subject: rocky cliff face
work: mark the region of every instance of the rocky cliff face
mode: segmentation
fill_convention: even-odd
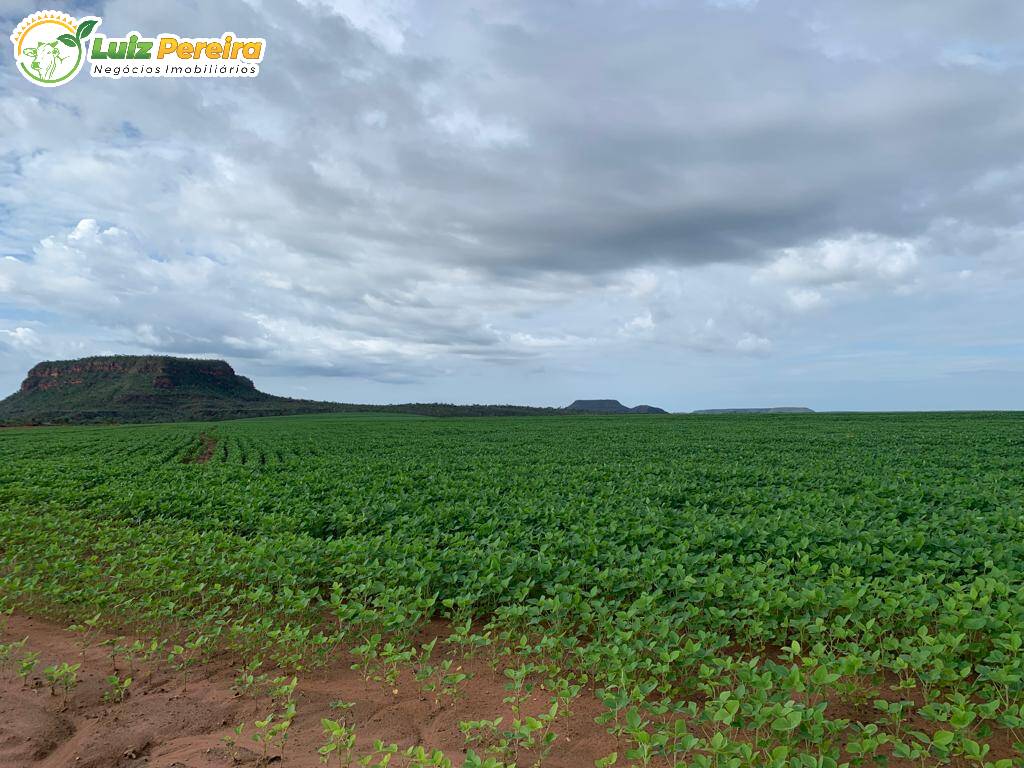
[[[167,391],[182,387],[201,386],[234,390],[242,389],[255,390],[252,381],[236,374],[228,363],[218,360],[198,360],[150,356],[140,357],[115,356],[86,358],[72,361],[51,361],[39,363],[30,370],[19,391],[25,394],[68,388],[75,388],[99,380],[108,381],[129,378],[139,384],[148,382],[152,388]]]

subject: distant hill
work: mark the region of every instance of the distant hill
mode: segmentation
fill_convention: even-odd
[[[667,414],[668,412],[660,408],[653,406],[642,404],[629,409],[628,410],[629,413],[638,414]]]
[[[617,400],[611,399],[596,399],[592,400],[576,400],[564,410],[569,411],[596,413],[619,414],[667,414],[665,410],[649,405],[639,405],[632,408],[625,406]]]
[[[816,413],[812,409],[805,407],[772,407],[768,408],[743,408],[721,409],[709,409],[692,411],[692,413],[698,415],[742,414],[785,414]]]

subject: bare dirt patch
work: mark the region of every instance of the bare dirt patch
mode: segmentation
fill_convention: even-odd
[[[185,463],[205,464],[213,457],[218,443],[218,439],[203,433],[200,437],[201,441],[200,447],[196,454],[185,459]]]
[[[40,652],[37,669],[24,683],[11,666],[0,672],[0,765],[4,768],[195,768],[262,764],[262,748],[250,739],[252,723],[271,711],[268,697],[239,696],[232,687],[240,663],[225,654],[190,672],[186,685],[182,674],[162,665],[137,666],[129,696],[121,703],[104,702],[108,676],[116,671],[108,649],[97,642],[81,650],[78,636],[53,622],[17,615],[10,617],[2,639],[8,641],[29,638],[24,650]],[[473,674],[460,697],[437,702],[405,671],[393,685],[369,681],[351,667],[352,658],[347,656],[326,667],[300,674],[296,693],[297,715],[291,728],[283,766],[309,768],[321,765],[316,751],[324,742],[320,718],[345,718],[358,729],[358,754],[368,753],[376,739],[405,748],[419,744],[431,749],[440,749],[459,766],[467,745],[459,728],[460,721],[511,715],[503,700],[505,678],[482,658],[467,659],[464,670]],[[591,693],[576,701],[572,716],[555,727],[560,737],[544,766],[563,768],[586,766],[615,749],[614,740],[593,722],[602,707]],[[47,665],[61,662],[82,663],[78,685],[73,689],[63,712],[60,694],[52,696],[40,673]],[[247,726],[236,747],[227,744],[239,722]],[[337,700],[354,703],[344,712],[330,705]],[[539,697],[529,711],[538,712],[547,702]],[[117,674],[128,674],[123,660],[118,660]]]

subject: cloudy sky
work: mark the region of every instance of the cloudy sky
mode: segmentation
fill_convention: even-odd
[[[1017,0],[609,0],[605,1],[497,0],[113,0],[61,6],[75,16],[99,14],[105,34],[252,35],[268,39],[261,75],[253,80],[106,80],[82,74],[64,87],[42,90],[17,75],[9,47],[0,74],[0,393],[15,391],[28,366],[39,360],[109,353],[151,353],[223,357],[271,393],[361,402],[442,401],[562,405],[578,397],[612,397],[675,409],[800,404],[822,409],[1024,408],[1024,4]],[[9,29],[40,5],[0,0],[0,21]]]

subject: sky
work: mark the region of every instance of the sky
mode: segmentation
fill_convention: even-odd
[[[18,76],[9,47],[0,70],[0,396],[15,391],[32,363],[99,354],[148,353],[221,358],[274,394],[353,402],[511,403],[561,406],[579,398],[612,398],[674,409],[795,405],[825,410],[1024,409],[1024,4],[1016,0],[574,0],[184,0],[69,2],[58,8],[76,16],[98,15],[104,34],[255,35],[268,40],[260,74],[255,79],[94,79],[83,73],[62,88],[41,89]],[[40,5],[0,0],[0,23],[9,30]]]

